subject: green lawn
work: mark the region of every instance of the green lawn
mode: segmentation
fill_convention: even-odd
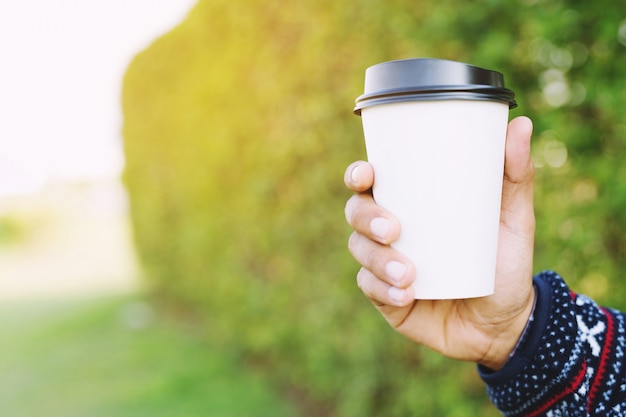
[[[181,326],[161,316],[140,299],[127,297],[98,301],[29,303],[5,302],[0,308],[0,417],[126,417],[196,417],[300,417],[295,407],[277,395],[262,377],[239,368],[236,358],[195,338]]]

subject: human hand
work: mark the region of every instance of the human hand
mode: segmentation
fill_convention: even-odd
[[[534,170],[530,156],[530,139],[532,132],[532,123],[527,117],[518,117],[509,123],[506,140],[505,161],[496,273],[495,291],[492,296],[458,300],[415,300],[411,284],[420,274],[408,258],[389,246],[400,236],[400,222],[390,213],[375,204],[370,190],[375,180],[372,166],[362,161],[355,162],[347,168],[344,179],[347,187],[357,193],[349,199],[346,205],[346,219],[354,230],[349,240],[349,250],[362,267],[357,276],[358,285],[394,329],[410,339],[452,358],[476,362],[495,370],[503,366],[518,340],[526,324],[534,303],[534,289],[532,285],[535,220],[533,206]]]

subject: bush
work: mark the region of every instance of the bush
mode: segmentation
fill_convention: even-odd
[[[343,206],[349,195],[340,180],[347,163],[365,157],[360,120],[351,113],[354,98],[361,93],[364,68],[380,61],[418,56],[431,56],[459,60],[502,71],[521,105],[511,116],[526,114],[535,120],[534,158],[537,163],[538,201],[537,269],[556,268],[578,289],[585,289],[600,300],[623,306],[626,292],[617,284],[626,249],[624,203],[626,170],[620,162],[626,124],[619,117],[624,106],[626,25],[608,0],[592,3],[573,1],[487,1],[479,8],[470,3],[447,0],[437,2],[365,0],[357,2],[313,1],[200,0],[184,22],[137,56],[126,73],[123,96],[125,149],[127,157],[125,181],[130,194],[135,236],[140,255],[156,290],[164,297],[186,304],[205,320],[209,338],[237,347],[246,358],[271,366],[278,382],[298,388],[338,416],[495,415],[472,365],[447,360],[407,342],[391,331],[359,292],[354,281],[358,267],[345,249],[349,230],[343,219]]]

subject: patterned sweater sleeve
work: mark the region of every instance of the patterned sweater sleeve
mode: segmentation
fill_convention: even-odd
[[[479,365],[479,374],[487,385],[488,394],[496,407],[506,416],[546,416],[550,417],[567,416],[626,416],[626,364],[624,360],[626,345],[626,334],[624,313],[601,307],[588,297],[571,292],[561,277],[549,270],[535,276],[534,281],[537,297],[534,312],[515,352],[501,370],[495,372]]]

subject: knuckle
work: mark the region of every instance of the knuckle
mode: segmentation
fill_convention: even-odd
[[[357,241],[359,237],[357,232],[352,232],[348,239],[348,249],[351,254],[354,254],[357,246]]]
[[[384,248],[376,243],[368,239],[369,244],[365,245],[360,249],[361,253],[362,264],[370,268],[371,269],[380,264],[380,260],[385,257]]]
[[[346,220],[351,226],[354,226],[354,222],[356,207],[355,207],[358,201],[358,195],[353,195],[347,200],[344,211]]]
[[[377,306],[381,306],[385,304],[385,301],[378,297],[375,290],[376,288],[376,278],[370,271],[365,268],[361,268],[357,275],[357,285],[366,298],[368,298],[373,304]]]
[[[529,163],[528,177],[528,181],[533,183],[536,175],[536,170],[534,164],[531,159],[531,161]]]
[[[376,265],[380,263],[376,261],[381,259],[380,247],[373,242],[372,242],[366,237],[357,232],[353,232],[348,239],[348,249],[357,262],[369,270],[376,269]]]
[[[369,271],[363,267],[362,267],[357,274],[357,285],[360,290],[367,296],[369,296],[370,288],[369,282],[369,278],[370,276]]]

